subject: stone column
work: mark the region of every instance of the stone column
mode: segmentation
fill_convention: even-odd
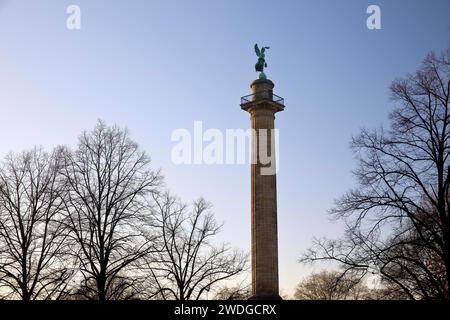
[[[272,131],[274,127],[275,113],[283,110],[285,105],[279,100],[274,102],[273,95],[273,82],[269,80],[256,80],[251,83],[252,94],[248,99],[242,101],[241,108],[250,113],[251,127],[254,131],[252,138],[252,146],[251,185],[251,241],[252,263],[252,289],[253,299],[281,299],[279,295],[278,254],[277,219],[277,204],[275,164],[261,164],[260,151],[264,146],[263,152],[275,160],[275,154],[270,154],[276,149],[272,145]],[[260,169],[274,167],[272,174],[264,172]],[[263,144],[262,135],[266,135],[265,147]]]

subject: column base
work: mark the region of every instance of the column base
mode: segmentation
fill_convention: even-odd
[[[247,299],[250,300],[280,300],[284,300],[277,294],[275,295],[254,295]]]

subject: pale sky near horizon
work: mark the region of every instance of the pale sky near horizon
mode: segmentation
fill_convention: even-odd
[[[250,169],[248,165],[175,165],[171,162],[172,132],[179,127],[193,131],[194,120],[202,120],[204,129],[249,128],[249,115],[239,109],[240,97],[250,93],[250,84],[258,75],[253,71],[256,59],[253,49],[254,42],[272,47],[267,52],[267,75],[275,84],[275,93],[285,98],[286,110],[277,115],[276,124],[280,131],[280,169],[277,182],[278,191],[280,288],[291,294],[297,282],[312,270],[296,261],[300,254],[310,246],[313,237],[336,237],[342,233],[342,225],[330,221],[327,212],[333,205],[333,201],[355,184],[351,174],[356,164],[349,148],[349,139],[363,127],[375,127],[387,122],[387,116],[392,105],[388,98],[391,81],[417,69],[425,55],[432,50],[438,52],[450,45],[450,1],[364,0],[322,1],[208,1],[42,0],[38,1],[0,0],[0,158],[10,151],[20,151],[38,144],[50,149],[59,144],[74,146],[81,130],[91,129],[99,118],[129,128],[132,137],[153,158],[153,167],[162,169],[168,187],[186,202],[202,196],[213,204],[216,217],[225,224],[221,239],[248,251],[250,247]],[[71,4],[80,5],[82,14],[80,31],[69,31],[66,27],[66,7]],[[371,3],[381,7],[382,30],[367,30],[367,8]]]

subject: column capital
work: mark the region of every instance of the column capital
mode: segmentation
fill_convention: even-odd
[[[252,93],[248,95],[241,98],[241,108],[245,111],[252,113],[256,112],[258,110],[270,110],[274,113],[279,112],[284,110],[284,100],[282,97],[278,96],[273,93],[274,84],[271,80],[265,79],[259,79],[253,81],[251,85]]]

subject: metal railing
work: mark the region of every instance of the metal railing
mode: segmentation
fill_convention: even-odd
[[[248,95],[241,97],[241,105],[259,100],[269,100],[284,106],[284,98],[272,93],[271,91],[267,90],[265,91],[261,91]]]

